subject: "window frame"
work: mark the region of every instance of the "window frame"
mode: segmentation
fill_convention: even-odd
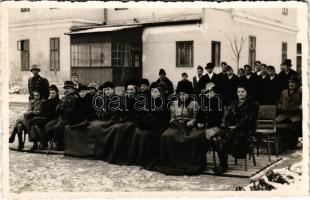
[[[21,51],[20,56],[21,71],[29,71],[30,67],[30,40],[28,39],[25,39],[17,41],[17,50]],[[25,60],[25,58],[27,58],[26,61],[27,59],[26,63],[24,60]]]
[[[60,38],[58,37],[52,37],[54,38],[50,38],[49,42],[50,48],[50,71],[59,71],[60,69]],[[55,61],[55,55],[56,52],[57,54],[57,58]],[[53,40],[54,47],[53,47],[51,46]],[[54,63],[54,66],[52,66],[52,63]],[[57,63],[55,66],[55,62],[56,61],[57,61],[56,64]],[[57,42],[57,44],[57,45],[54,44],[56,44],[55,42]],[[56,46],[58,47],[56,49],[55,47]]]
[[[282,8],[282,15],[283,15],[287,16],[288,14],[288,8]]]
[[[186,41],[176,41],[176,67],[193,67],[194,65],[194,41],[192,40],[188,40]],[[185,45],[189,45],[190,48],[188,50],[189,54],[190,55],[185,55],[184,61],[186,63],[182,65],[181,62],[181,55],[179,55],[179,52],[182,50],[179,50],[180,46],[180,45],[184,45],[184,48],[185,49],[187,48],[186,47]],[[186,49],[185,51],[184,53],[186,54]]]
[[[113,68],[114,67],[132,67],[131,60],[131,46],[129,43],[113,42],[111,48],[112,54],[111,59]],[[125,59],[127,56],[127,62]],[[116,49],[114,48],[117,47]]]
[[[281,45],[281,63],[283,63],[286,58],[287,60],[287,57],[288,43],[286,42],[282,42]]]
[[[255,65],[256,59],[256,54],[257,40],[256,36],[252,35],[249,35],[249,48],[248,63],[252,68],[252,70]],[[252,41],[254,41],[254,43],[253,43],[254,45],[252,45]],[[254,58],[253,60],[253,56],[254,54]],[[250,39],[255,39],[253,40]]]
[[[216,66],[220,66],[221,58],[221,42],[219,41],[211,41],[211,62]],[[218,55],[216,55],[216,50],[217,44],[219,49],[218,51]]]
[[[30,8],[21,8],[20,11],[22,13],[30,12]]]

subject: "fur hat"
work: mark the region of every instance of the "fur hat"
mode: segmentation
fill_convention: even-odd
[[[105,88],[115,88],[115,86],[112,82],[108,81],[107,81],[99,87],[99,90],[101,90]]]
[[[150,86],[149,80],[147,79],[141,79],[140,84],[140,85],[145,84],[145,85]]]
[[[166,73],[164,69],[160,69],[159,71],[159,75],[166,75]]]

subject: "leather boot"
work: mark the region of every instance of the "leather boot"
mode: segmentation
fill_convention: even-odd
[[[18,146],[18,150],[22,150],[24,147],[23,139],[22,134],[22,132],[18,132],[17,135],[18,133],[18,142],[19,142]]]
[[[16,128],[14,128],[11,135],[10,135],[9,139],[9,143],[14,143],[16,135]]]
[[[220,176],[224,174],[223,173],[227,172],[228,165],[227,161],[228,163],[228,155],[222,154],[220,156],[219,154],[220,165],[214,169],[215,174]]]

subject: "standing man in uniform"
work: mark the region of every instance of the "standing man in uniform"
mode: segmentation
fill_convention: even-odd
[[[33,75],[34,76],[30,78],[29,77],[28,82],[29,100],[33,102],[34,98],[33,92],[36,90],[40,93],[45,100],[47,100],[49,96],[49,84],[48,80],[44,78],[39,75],[40,69],[38,65],[37,64],[33,64],[30,69]]]

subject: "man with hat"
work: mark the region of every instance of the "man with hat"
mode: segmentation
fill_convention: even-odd
[[[40,93],[45,100],[48,99],[49,95],[49,84],[48,80],[44,78],[39,75],[40,69],[38,65],[37,64],[33,64],[30,69],[33,75],[34,76],[28,79],[28,84],[29,100],[33,100],[34,99],[33,92],[36,90]]]
[[[221,80],[220,79],[219,75],[218,75],[213,72],[214,68],[214,64],[212,63],[207,63],[207,64],[205,68],[207,72],[206,74],[201,77],[198,83],[199,93],[201,93],[201,91],[205,89],[207,83],[213,82],[215,84],[220,85]]]
[[[71,124],[76,121],[76,117],[80,117],[74,115],[74,110],[78,97],[76,93],[76,89],[73,82],[71,81],[65,81],[64,84],[64,92],[65,96],[62,98],[59,104],[56,108],[57,118],[56,118],[48,123],[45,127],[46,133],[47,136],[52,137],[54,138],[57,144],[57,149],[59,150],[63,150],[64,148],[63,144],[64,138],[64,129],[66,125]]]
[[[289,81],[289,85],[288,89],[284,90],[281,95],[278,105],[278,115],[276,119],[277,124],[285,124],[284,130],[280,129],[279,131],[285,133],[280,135],[284,136],[287,144],[287,148],[294,149],[298,142],[298,137],[301,136],[302,110],[302,92],[300,86],[300,81],[299,76],[292,75]]]
[[[288,83],[289,79],[293,76],[298,76],[298,73],[296,71],[291,69],[292,65],[291,63],[291,59],[287,59],[280,65],[282,65],[284,70],[279,73],[279,77],[281,84],[281,89],[283,90],[288,89]]]
[[[156,85],[161,87],[162,89],[163,87],[165,97],[167,97],[174,92],[173,84],[172,83],[169,79],[169,78],[166,77],[166,73],[164,69],[160,69],[159,71],[159,75],[160,77],[155,81]]]

